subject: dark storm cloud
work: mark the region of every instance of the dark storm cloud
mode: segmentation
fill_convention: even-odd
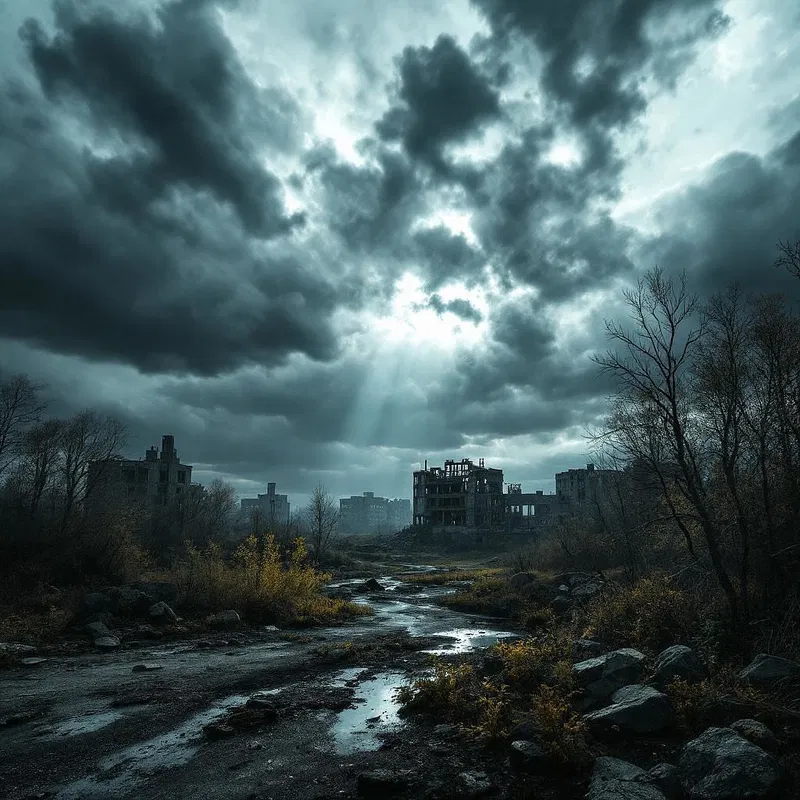
[[[479,310],[467,300],[458,298],[448,301],[444,301],[438,294],[434,294],[429,297],[427,303],[422,308],[428,307],[435,311],[437,314],[442,315],[448,312],[451,313],[465,321],[476,323],[480,323],[484,317]]]
[[[614,223],[606,213],[592,211],[592,205],[599,200],[609,201],[617,196],[621,162],[599,174],[586,164],[570,167],[548,163],[543,154],[552,142],[553,130],[547,127],[529,129],[520,143],[507,144],[496,160],[486,167],[483,187],[478,196],[478,206],[473,217],[473,227],[485,251],[492,254],[493,267],[509,288],[520,283],[537,287],[545,300],[561,301],[603,283],[611,276],[631,270],[631,265],[626,254],[632,235],[631,231]]]
[[[719,0],[548,0],[533,3],[526,0],[471,0],[485,16],[499,39],[518,33],[530,38],[546,59],[542,79],[543,90],[568,107],[571,120],[579,127],[596,124],[605,129],[624,126],[645,108],[646,101],[640,84],[643,70],[649,67],[661,84],[670,84],[692,59],[694,46],[699,39],[717,35],[726,27],[726,18],[718,11]],[[683,16],[684,29],[671,34],[667,24],[675,12]],[[657,23],[662,38],[655,41],[647,35],[647,23]]]
[[[757,292],[768,291],[787,292],[796,297],[800,292],[800,283],[783,270],[772,267],[777,256],[776,243],[780,241],[800,239],[800,220],[796,211],[800,206],[800,130],[764,158],[748,153],[732,153],[719,160],[704,176],[703,181],[680,192],[657,207],[655,218],[665,233],[642,251],[642,256],[671,270],[687,269],[694,289],[705,295],[722,288],[731,282],[737,282],[747,291]]]
[[[115,134],[133,146],[143,144],[147,152],[126,162],[114,158],[106,188],[128,176],[126,166],[152,202],[176,184],[211,192],[221,201],[231,202],[249,232],[269,236],[288,231],[297,221],[285,218],[278,180],[260,164],[251,136],[265,136],[276,144],[289,144],[287,117],[298,116],[298,109],[274,89],[263,96],[248,79],[231,44],[205,7],[192,0],[182,0],[159,9],[159,28],[145,16],[125,21],[104,8],[85,18],[71,2],[55,4],[57,34],[49,40],[39,22],[29,19],[20,31],[44,93],[50,100],[86,103],[99,130]],[[102,165],[95,164],[95,170],[102,173]]]
[[[286,242],[263,242],[293,227],[279,197],[279,183],[260,163],[254,139],[289,148],[288,131],[297,112],[292,99],[274,89],[264,94],[253,86],[212,15],[201,4],[182,1],[162,8],[158,27],[144,17],[116,18],[104,9],[85,17],[68,2],[56,5],[57,34],[49,41],[36,21],[28,21],[23,31],[45,98],[18,82],[0,86],[0,170],[4,191],[0,199],[0,333],[59,351],[131,363],[146,371],[189,370],[208,375],[250,361],[274,363],[296,349],[323,360],[337,351],[329,321],[337,299],[324,275],[328,268]],[[92,153],[79,136],[110,148],[103,157]]]
[[[411,158],[426,163],[440,173],[447,173],[449,169],[443,154],[445,144],[461,141],[478,130],[481,124],[500,115],[499,95],[452,37],[441,34],[432,47],[406,48],[398,60],[399,79],[398,96],[402,104],[391,108],[378,123],[376,127],[379,136],[386,141],[400,140]]]

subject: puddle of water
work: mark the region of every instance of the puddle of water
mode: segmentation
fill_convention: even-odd
[[[497,643],[501,639],[518,636],[516,633],[501,631],[491,631],[483,629],[457,629],[438,633],[437,635],[453,639],[453,645],[446,645],[440,648],[422,651],[430,654],[439,655],[470,652],[476,649],[487,647]]]
[[[194,757],[203,740],[202,727],[220,718],[230,709],[245,702],[252,695],[236,695],[225,699],[187,721],[171,731],[127,748],[100,761],[98,774],[72,782],[56,794],[57,800],[98,800],[114,796],[139,784],[155,772],[186,763]],[[275,693],[275,689],[264,693]]]
[[[355,696],[356,707],[339,712],[337,719],[331,730],[335,752],[340,755],[345,755],[360,751],[376,751],[381,745],[380,733],[398,728],[402,724],[398,714],[399,706],[395,699],[396,691],[408,682],[406,676],[401,673],[382,673],[362,682],[357,688]]]
[[[93,732],[105,727],[122,717],[123,713],[119,711],[106,711],[97,713],[85,715],[68,720],[54,727],[51,734],[46,737],[53,738],[71,736]]]
[[[349,668],[342,670],[335,675],[333,680],[330,685],[336,688],[345,688],[349,682],[353,681],[367,670],[366,666],[365,668]]]

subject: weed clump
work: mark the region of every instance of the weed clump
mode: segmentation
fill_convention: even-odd
[[[185,558],[176,566],[175,575],[181,603],[191,609],[206,609],[235,608],[247,618],[282,625],[300,626],[334,622],[353,616],[373,613],[368,606],[323,596],[319,591],[330,576],[315,569],[309,562],[304,540],[300,538],[293,542],[288,558],[284,560],[279,546],[272,534],[259,538],[251,535],[239,545],[231,560],[226,560],[218,544],[211,544],[202,550],[187,543]]]
[[[674,585],[666,574],[657,574],[642,579],[631,586],[611,588],[590,603],[585,612],[586,628],[583,633],[584,637],[597,639],[613,646],[637,646],[659,650],[677,641],[684,641],[690,636],[696,625],[698,614],[690,597]]]

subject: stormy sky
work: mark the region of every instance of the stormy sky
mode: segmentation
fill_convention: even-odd
[[[647,268],[687,269],[693,289],[703,294],[736,280],[747,290],[775,290],[798,296],[798,281],[773,267],[777,242],[800,234],[800,5],[789,0],[402,0],[386,4],[367,0],[5,0],[0,18],[0,372],[23,371],[48,384],[55,414],[91,407],[119,415],[131,425],[131,455],[140,456],[167,431],[201,483],[222,476],[247,497],[273,479],[296,505],[320,482],[338,497],[364,491],[409,498],[412,472],[424,459],[483,457],[528,491],[553,488],[553,472],[584,464],[588,446],[583,433],[601,421],[611,387],[588,358],[605,345],[602,320],[620,315],[621,290]]]

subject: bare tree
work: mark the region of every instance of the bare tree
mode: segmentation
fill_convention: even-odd
[[[234,486],[218,478],[213,480],[206,491],[203,503],[203,512],[206,541],[217,541],[227,538],[236,513],[236,494]]]
[[[800,238],[793,243],[789,240],[777,243],[777,247],[781,255],[775,260],[775,266],[786,268],[794,276],[800,278]]]
[[[635,290],[627,290],[624,295],[634,327],[631,331],[613,322],[605,323],[608,337],[620,347],[621,352],[611,351],[594,359],[604,370],[612,373],[619,383],[608,430],[603,437],[615,455],[645,464],[659,482],[671,516],[682,532],[689,547],[693,550],[695,533],[700,532],[718,583],[725,594],[733,621],[738,621],[740,613],[739,597],[723,557],[722,534],[714,514],[708,488],[708,441],[693,404],[691,373],[692,359],[707,328],[707,321],[701,317],[697,322],[699,301],[687,291],[685,273],[676,282],[657,267],[639,281]]]
[[[339,527],[340,515],[334,499],[322,485],[318,485],[312,494],[309,504],[303,512],[303,521],[310,540],[312,557],[318,563],[324,555],[337,536]]]
[[[76,507],[88,498],[104,476],[102,467],[89,479],[89,463],[96,462],[102,465],[120,457],[127,440],[127,428],[121,420],[112,416],[102,416],[93,410],[83,410],[65,422],[61,434],[61,455],[60,472],[62,496],[62,533],[68,527]]]
[[[0,384],[0,476],[13,463],[19,454],[26,431],[35,423],[39,421],[46,406],[45,402],[41,399],[42,385],[34,383],[29,377],[23,374],[16,374]]]

